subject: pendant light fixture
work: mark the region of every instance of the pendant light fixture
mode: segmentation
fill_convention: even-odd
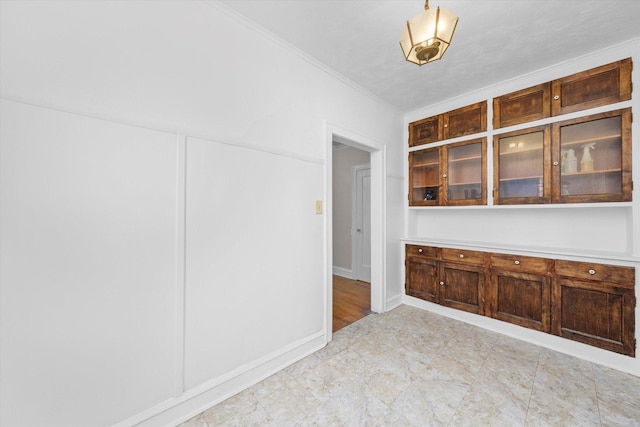
[[[412,62],[421,66],[429,62],[441,59],[444,53],[447,49],[450,43],[458,21],[458,17],[448,10],[438,7],[434,10],[429,8],[429,1],[425,0],[424,12],[419,13],[406,23],[401,35],[400,44],[406,60]]]

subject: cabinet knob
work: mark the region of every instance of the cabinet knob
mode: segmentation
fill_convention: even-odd
[[[516,265],[520,265],[520,261],[519,260],[515,260],[514,263]]]
[[[559,162],[558,161],[554,161],[553,164],[554,166],[558,166],[559,164]]]
[[[448,127],[448,123],[445,123],[444,126],[446,129]]]
[[[419,253],[422,253],[423,251],[422,247],[421,249],[420,247],[418,250]]]
[[[559,100],[560,98],[560,96],[558,95],[556,95],[552,98],[555,100]]]
[[[464,258],[464,254],[460,254],[459,256],[461,259]]]
[[[588,271],[590,275],[595,275],[596,273],[597,272],[593,269],[591,269]]]
[[[445,179],[447,175],[445,174],[442,175]]]
[[[444,282],[442,281],[439,282],[440,285],[444,285]]]

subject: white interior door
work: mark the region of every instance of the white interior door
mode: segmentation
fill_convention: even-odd
[[[371,282],[371,177],[370,166],[354,166],[355,202],[353,229],[352,233],[354,253],[352,269],[356,280]]]

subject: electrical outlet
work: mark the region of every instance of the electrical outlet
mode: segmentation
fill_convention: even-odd
[[[316,200],[315,206],[316,210],[316,214],[322,214],[323,212],[323,205],[322,200]]]

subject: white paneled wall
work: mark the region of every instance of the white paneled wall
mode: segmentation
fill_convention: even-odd
[[[1,281],[0,426],[170,425],[184,420],[322,346],[327,340],[326,214],[315,214],[315,202],[327,194],[327,130],[333,126],[359,136],[392,153],[381,170],[401,175],[401,114],[265,33],[216,2],[192,1],[60,1],[0,2],[1,161],[0,274]],[[388,227],[387,244],[398,250],[402,227]],[[403,288],[395,282],[384,294],[398,301]],[[245,46],[252,46],[251,62],[239,57]],[[400,280],[396,267],[378,270],[394,272],[393,282]]]
[[[3,100],[0,105],[1,134],[0,169],[2,203],[0,207],[2,279],[1,309],[2,363],[2,424],[9,426],[62,425],[58,414],[63,414],[65,425],[111,424],[172,396],[174,391],[176,318],[174,289],[176,278],[175,239],[176,203],[176,136],[24,105]]]

